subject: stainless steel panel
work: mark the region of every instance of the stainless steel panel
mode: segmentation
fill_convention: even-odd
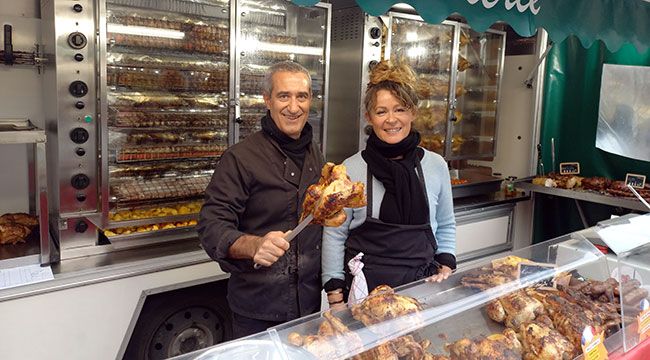
[[[96,102],[95,61],[96,55],[95,18],[94,2],[89,0],[75,1],[83,7],[82,12],[75,12],[70,1],[54,0],[41,2],[43,49],[44,55],[47,59],[43,77],[43,95],[45,104],[48,164],[50,171],[48,178],[51,195],[50,218],[54,231],[55,241],[60,241],[62,234],[58,230],[61,217],[68,217],[83,213],[96,213],[98,206],[98,150],[99,138]],[[69,35],[76,32],[83,34],[87,42],[83,48],[75,49],[69,44]],[[83,81],[87,87],[87,94],[77,97],[73,96],[70,91],[70,86],[73,81]],[[88,134],[88,140],[80,145],[71,140],[71,131],[76,128],[84,129]],[[84,189],[75,189],[71,183],[72,176],[83,174],[89,178],[89,185]],[[96,238],[91,231],[74,236],[74,242],[94,243]],[[79,146],[85,149],[85,156],[79,156],[74,153]],[[78,109],[73,105],[78,101],[84,101],[84,109]],[[78,62],[74,58],[75,54],[82,54],[83,60]],[[78,194],[85,197],[84,201],[77,200]]]
[[[381,47],[371,46],[371,42],[380,42],[381,39],[371,39],[369,35],[370,30],[373,26],[382,29],[380,19],[366,14],[358,7],[334,10],[332,17],[332,52],[336,54],[330,61],[331,70],[328,124],[327,160],[338,163],[357,152],[361,148],[365,147],[365,136],[362,131],[365,125],[364,112],[362,105],[364,92],[368,77],[368,66],[371,61],[379,61],[381,56]],[[360,134],[360,137],[349,136],[352,133]]]
[[[95,225],[104,226],[108,221],[108,217],[110,208],[109,199],[110,195],[109,186],[109,173],[108,140],[108,127],[106,124],[108,120],[108,103],[107,92],[103,90],[107,88],[107,72],[106,68],[107,62],[106,58],[107,40],[106,1],[97,1],[96,17],[97,25],[98,45],[96,50],[96,54],[98,90],[97,98],[98,106],[98,112],[97,117],[100,124],[99,151],[105,156],[101,156],[98,170],[100,175],[100,212],[98,221],[95,221]]]
[[[36,178],[35,185],[36,192],[29,195],[36,198],[35,204],[38,209],[36,213],[39,217],[40,253],[40,263],[43,265],[58,261],[58,253],[52,249],[52,244],[50,240],[49,223],[48,191],[47,182],[46,148],[44,143],[39,143],[34,145],[35,159],[34,169]]]
[[[84,217],[71,217],[64,219],[60,219],[57,225],[60,238],[60,254],[61,260],[68,259],[74,257],[71,253],[72,249],[92,247],[97,244],[97,229],[95,225]],[[85,227],[84,231],[81,230]]]
[[[465,261],[484,256],[495,254],[499,252],[512,249],[513,241],[513,220],[515,203],[512,203],[495,206],[471,210],[464,212],[459,212],[455,214],[457,226],[506,216],[508,217],[508,222],[507,237],[502,244],[483,248],[463,254],[459,254],[458,261]],[[480,241],[480,239],[476,239],[476,241]]]
[[[71,1],[54,1],[54,29],[48,29],[44,31],[55,31],[55,60],[57,68],[56,90],[59,100],[57,107],[57,128],[59,163],[55,166],[59,168],[60,213],[71,214],[97,210],[98,176],[98,124],[96,104],[95,60],[96,48],[94,2],[89,0],[75,2],[83,6],[83,11],[79,13],[73,11]],[[68,42],[68,37],[75,32],[83,33],[87,39],[87,44],[81,49],[73,49]],[[75,98],[68,89],[73,81],[82,81],[87,84],[88,91],[86,95]],[[90,184],[86,189],[78,190],[71,186],[71,178],[78,174],[86,174],[90,180]],[[70,132],[76,128],[84,128],[89,134],[88,142],[77,144],[70,139]],[[74,150],[82,146],[87,154],[82,157],[76,155]],[[85,105],[84,109],[78,109],[73,105],[78,101],[83,101]],[[84,61],[74,61],[74,54],[83,54]],[[77,201],[77,194],[84,194],[86,198],[83,202]]]

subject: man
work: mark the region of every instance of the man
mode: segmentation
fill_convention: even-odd
[[[311,78],[307,70],[299,64],[287,61],[271,66],[265,79],[264,100],[269,111],[262,119],[262,131],[253,134],[227,150],[221,158],[206,192],[206,201],[201,211],[198,227],[199,236],[204,248],[211,258],[218,262],[223,270],[231,274],[228,286],[228,300],[233,313],[233,334],[236,338],[263,331],[270,327],[320,310],[320,251],[322,227],[311,224],[289,244],[284,238],[286,231],[297,226],[303,197],[308,186],[318,181],[324,161],[317,144],[312,141],[312,126],[307,123],[312,96],[311,89]],[[261,264],[261,269],[254,269],[254,263]]]

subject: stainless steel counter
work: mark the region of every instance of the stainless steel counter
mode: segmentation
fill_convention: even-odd
[[[157,244],[150,247],[127,250],[104,254],[86,256],[62,261],[51,266],[55,276],[54,280],[6,289],[0,291],[0,302],[17,298],[45,293],[80,286],[176,268],[212,261],[199,245],[197,238],[169,243]]]
[[[506,197],[502,191],[498,191],[493,193],[485,194],[462,198],[458,198],[454,199],[454,212],[457,214],[461,212],[500,205],[508,203],[514,203],[529,200],[531,195],[519,191],[516,196]]]
[[[604,195],[599,193],[587,190],[570,190],[558,188],[553,188],[535,185],[529,182],[530,179],[523,179],[515,184],[517,188],[534,192],[563,197],[578,200],[585,201],[618,207],[645,212],[649,210],[640,202],[637,199],[616,197],[608,195]]]

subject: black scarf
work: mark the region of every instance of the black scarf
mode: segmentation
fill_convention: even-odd
[[[379,139],[373,131],[368,138],[366,149],[361,154],[368,165],[372,175],[382,182],[385,188],[385,194],[380,207],[379,219],[387,223],[419,225],[429,223],[429,211],[423,188],[416,173],[416,165],[424,155],[424,151],[418,147],[420,136],[414,129],[406,138],[396,144],[389,144]],[[390,160],[401,155],[402,159]]]
[[[312,126],[307,122],[303,128],[298,139],[293,139],[281,131],[277,126],[271,116],[269,110],[267,113],[261,120],[262,130],[276,141],[289,158],[301,169],[303,166],[307,148],[311,143],[313,134],[312,133]]]

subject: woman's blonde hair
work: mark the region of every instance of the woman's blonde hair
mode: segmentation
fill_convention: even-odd
[[[397,98],[401,103],[412,111],[416,111],[418,102],[418,97],[415,90],[415,86],[417,79],[415,73],[406,63],[402,62],[394,65],[388,60],[383,60],[376,65],[371,71],[365,94],[364,105],[367,113],[376,105],[376,95],[379,90],[387,90]]]

